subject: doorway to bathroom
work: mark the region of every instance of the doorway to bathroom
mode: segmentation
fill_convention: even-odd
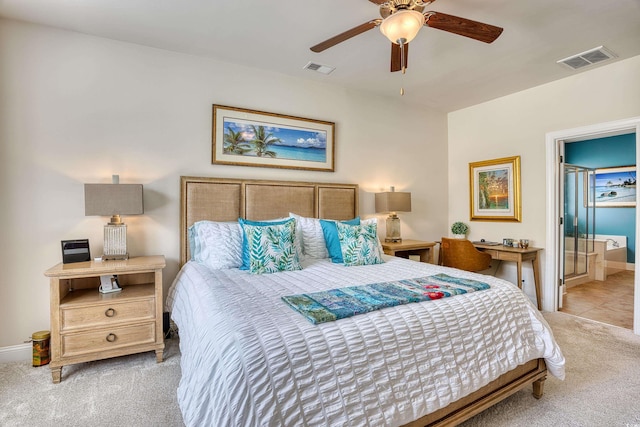
[[[563,285],[558,298],[560,311],[633,330],[635,253],[636,249],[636,138],[634,132],[620,135],[598,137],[564,142],[563,150],[561,199],[563,234],[560,244]]]
[[[561,221],[561,209],[560,186],[562,182],[559,161],[565,155],[564,148],[572,143],[591,139],[630,134],[635,141],[636,156],[628,159],[629,163],[638,164],[640,153],[640,116],[569,129],[560,130],[547,133],[545,138],[546,158],[546,177],[547,193],[546,204],[546,220],[547,230],[544,257],[543,306],[544,310],[558,311],[559,295],[562,288],[563,274],[562,263],[564,259],[559,247],[563,237],[563,225]],[[640,335],[640,269],[631,272],[633,276],[633,333]],[[633,240],[640,239],[640,231],[637,226],[640,222],[640,213],[636,208],[636,215],[630,221],[636,228]],[[599,298],[622,302],[624,297],[607,293]],[[635,250],[633,256],[634,263],[640,262],[640,254]]]

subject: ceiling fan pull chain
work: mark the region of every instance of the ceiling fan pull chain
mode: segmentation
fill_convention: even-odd
[[[402,78],[402,84],[400,90],[400,95],[403,96],[404,94],[404,87],[403,89],[404,83],[404,76],[406,71],[405,62],[405,49],[406,43],[402,43],[400,44],[401,50],[401,67],[402,75],[401,80]]]

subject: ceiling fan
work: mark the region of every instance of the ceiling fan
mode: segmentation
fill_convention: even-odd
[[[430,11],[423,12],[425,8],[436,0],[368,0],[379,5],[381,18],[373,19],[328,39],[310,48],[314,52],[321,52],[340,43],[380,25],[381,32],[392,42],[391,59],[391,72],[405,70],[407,66],[408,43],[416,36],[422,26],[426,26],[467,37],[487,43],[492,43],[502,33],[503,28],[438,12]]]

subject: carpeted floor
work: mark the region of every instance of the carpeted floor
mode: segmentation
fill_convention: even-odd
[[[539,401],[532,397],[530,388],[525,389],[466,422],[462,426],[521,427],[551,426],[558,427],[603,427],[607,426],[640,427],[640,337],[629,330],[557,312],[545,314],[566,359],[566,379],[562,381],[550,376],[545,383],[545,394]]]
[[[156,365],[153,352],[64,367],[62,383],[53,385],[48,367],[31,367],[29,363],[12,363],[0,364],[0,426],[183,426],[176,399],[176,390],[180,376],[178,340],[174,338],[166,341],[165,362]],[[483,426],[500,427],[568,426],[593,427],[607,426],[640,427],[640,337],[627,330],[560,313],[545,313],[567,360],[567,377],[564,382],[550,376],[545,383],[545,393],[541,400],[534,399],[529,387],[464,423],[465,427]]]
[[[49,366],[32,367],[30,363],[10,363],[0,364],[0,426],[6,427],[13,426],[25,427],[46,426],[74,427],[167,426],[183,426],[182,417],[177,404],[176,391],[180,377],[180,362],[179,343],[177,339],[167,339],[165,343],[164,362],[157,364],[154,352],[150,352],[93,362],[66,366],[62,369],[62,382],[53,385]]]

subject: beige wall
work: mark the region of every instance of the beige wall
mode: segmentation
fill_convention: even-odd
[[[361,215],[373,215],[373,193],[395,185],[398,190],[413,192],[413,213],[402,214],[403,236],[432,240],[438,238],[446,227],[447,194],[442,189],[443,181],[433,177],[447,177],[446,117],[443,113],[401,105],[396,97],[380,98],[321,83],[312,83],[279,75],[196,57],[0,19],[0,193],[3,199],[0,214],[1,243],[0,308],[0,348],[21,344],[32,332],[49,328],[49,288],[43,271],[61,261],[60,240],[90,238],[92,256],[102,254],[102,227],[108,218],[84,216],[83,183],[108,183],[112,174],[119,174],[121,183],[144,183],[145,216],[124,218],[129,227],[129,250],[132,255],[164,254],[169,262],[165,272],[165,291],[177,273],[179,254],[179,175],[190,175],[357,183],[361,185]],[[332,121],[336,122],[336,173],[211,165],[211,106],[215,103]]]
[[[472,162],[517,155],[521,156],[522,206],[522,223],[488,222],[470,222],[470,238],[501,241],[503,237],[531,239],[533,246],[546,247],[546,156],[545,133],[628,118],[640,115],[640,55],[557,81],[449,114],[448,148],[449,152],[449,223],[458,220],[469,221],[469,183],[468,164]],[[501,265],[498,275],[514,281],[515,271],[512,265]],[[531,269],[525,268],[525,290],[530,296],[534,295],[532,288],[533,280]]]
[[[49,328],[49,288],[42,271],[60,261],[60,240],[89,237],[93,255],[101,254],[102,226],[107,218],[84,217],[83,182],[110,182],[110,174],[119,173],[123,183],[142,183],[145,187],[145,216],[128,218],[131,255],[166,254],[165,290],[177,272],[179,244],[179,175],[355,182],[361,185],[361,214],[373,215],[373,193],[394,185],[400,190],[413,192],[413,213],[402,214],[403,236],[432,240],[448,234],[448,225],[455,220],[469,221],[468,162],[520,154],[522,162],[523,222],[519,224],[472,222],[470,238],[529,237],[535,245],[545,247],[545,133],[640,115],[640,56],[449,114],[448,119],[439,112],[401,105],[396,98],[381,98],[320,83],[312,83],[279,75],[196,57],[0,19],[0,228],[1,232],[0,321],[6,326],[0,333],[0,348],[21,344],[34,331]],[[211,107],[214,103],[336,121],[336,173],[329,173],[210,165]],[[511,279],[513,273],[505,266],[499,274]],[[442,191],[443,177],[448,177],[448,192]],[[524,272],[528,284],[533,283],[529,269]]]

